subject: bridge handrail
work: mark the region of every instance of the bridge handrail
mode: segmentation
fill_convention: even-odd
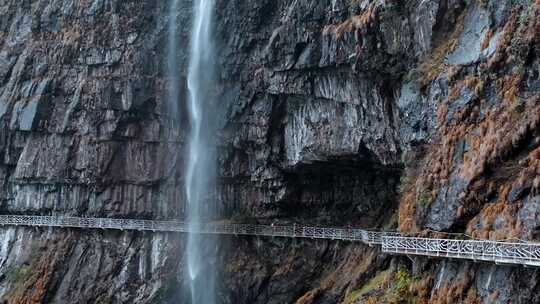
[[[472,240],[450,239],[404,236],[394,232],[377,231],[352,228],[338,228],[292,225],[293,226],[225,223],[191,223],[174,220],[164,220],[160,221],[148,220],[101,218],[87,218],[68,216],[0,215],[0,225],[6,225],[48,227],[91,228],[150,231],[185,232],[208,234],[222,234],[291,237],[359,241],[369,245],[380,245],[384,253],[407,254],[489,261],[499,263],[519,264],[540,267],[540,243],[512,242],[485,240]]]
[[[488,240],[470,240],[448,239],[440,239],[420,237],[383,236],[382,248],[384,252],[436,256],[444,255],[459,258],[463,258],[507,262],[505,263],[523,264],[535,266],[540,266],[540,243],[509,242]]]

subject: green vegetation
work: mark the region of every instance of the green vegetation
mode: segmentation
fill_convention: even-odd
[[[36,243],[32,243],[30,250],[30,254],[26,263],[19,265],[11,265],[6,272],[6,277],[7,281],[11,283],[11,289],[5,294],[9,297],[17,296],[23,293],[25,289],[25,285],[32,281],[36,279],[39,274],[37,271],[40,260],[40,251]]]
[[[429,194],[425,192],[422,192],[418,197],[417,201],[418,205],[424,206],[428,206],[431,202],[432,199],[431,198]]]
[[[348,293],[343,302],[343,304],[353,304],[361,295],[360,290],[355,290],[349,293]]]
[[[378,288],[382,287],[384,282],[388,279],[391,272],[390,270],[386,270],[380,272],[363,286],[360,290],[360,294],[365,294],[377,288]]]
[[[354,290],[347,295],[343,303],[344,304],[352,304],[362,296],[374,290],[382,288],[384,283],[388,280],[391,273],[390,269],[383,271],[379,272],[376,276],[370,279],[367,283],[363,285],[360,289]]]
[[[400,266],[397,270],[390,270],[390,269],[380,272],[360,288],[352,291],[346,295],[343,304],[353,304],[362,298],[363,303],[376,304],[374,303],[409,304],[415,303],[413,294],[410,292],[411,286],[416,280],[404,266]]]
[[[13,282],[15,284],[21,282],[23,282],[29,275],[31,271],[31,269],[30,265],[10,265],[6,272],[6,277],[7,281]]]
[[[398,188],[399,193],[403,193],[407,191],[412,187],[411,182],[412,184],[412,180],[408,174],[405,173],[400,176],[400,182]]]
[[[405,267],[400,267],[395,274],[394,279],[394,285],[391,291],[394,304],[395,303],[407,303],[411,302],[412,294],[411,296],[410,289],[411,283],[413,283],[414,279]]]
[[[516,100],[512,105],[511,109],[514,113],[518,114],[522,114],[525,110],[526,106],[524,102],[521,100]]]

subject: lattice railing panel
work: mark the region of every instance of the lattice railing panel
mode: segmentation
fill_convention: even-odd
[[[498,263],[519,264],[540,267],[540,243],[521,243],[501,242],[485,240],[465,240],[406,237],[394,232],[385,232],[346,228],[313,227],[296,225],[288,226],[262,225],[223,223],[212,223],[190,224],[180,221],[162,221],[122,219],[42,216],[7,215],[0,215],[0,225],[12,225],[46,227],[92,228],[147,231],[184,232],[208,234],[244,235],[343,240],[350,241],[359,241],[369,245],[382,245],[382,251],[387,253],[419,255],[489,261]]]
[[[491,261],[499,263],[520,264],[532,266],[540,266],[540,244],[536,243],[527,243],[503,242],[484,240],[463,240],[441,239],[421,238],[397,236],[383,236],[382,248],[383,252],[403,254],[407,254],[459,258],[476,260]]]

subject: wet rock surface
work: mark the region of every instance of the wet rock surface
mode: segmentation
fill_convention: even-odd
[[[225,216],[242,221],[272,222],[393,229],[397,224],[404,233],[426,233],[427,229],[495,239],[514,238],[537,240],[540,184],[539,119],[539,7],[536,1],[473,1],[447,0],[416,1],[274,0],[244,1],[216,1],[215,19],[219,77],[215,91],[219,105],[219,183],[215,200]],[[182,178],[184,138],[189,127],[184,114],[172,118],[167,98],[167,1],[5,1],[0,4],[0,210],[4,213],[19,213],[146,218],[171,218],[183,216]],[[242,238],[225,238],[218,249],[221,268],[223,303],[351,303],[396,297],[395,288],[365,288],[391,270],[396,282],[408,282],[407,297],[419,303],[536,303],[537,271],[518,268],[423,259],[415,260],[392,258],[360,245],[325,241]],[[181,285],[183,239],[170,235],[99,231],[93,232],[2,228],[0,255],[0,299],[15,303],[165,303],[179,299],[187,286]],[[192,3],[185,1],[179,10],[178,69],[185,74]],[[180,96],[186,96],[185,77],[180,76]],[[398,263],[411,270],[416,277],[406,278]],[[185,109],[183,97],[174,108]]]

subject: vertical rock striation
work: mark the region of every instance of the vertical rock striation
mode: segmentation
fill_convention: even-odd
[[[223,115],[219,117],[218,201],[227,216],[244,221],[302,223],[392,228],[415,234],[463,233],[481,238],[539,240],[540,138],[539,1],[387,0],[266,0],[250,1],[215,1],[218,84],[215,88]],[[186,124],[185,109],[180,108],[180,122],[174,128],[165,105],[168,89],[166,47],[169,3],[152,1],[4,1],[0,6],[0,195],[2,212],[156,218],[183,215],[182,162]],[[219,248],[225,270],[220,274],[223,303],[375,303],[408,300],[420,303],[537,303],[538,270],[454,261],[390,258],[373,249],[346,243],[229,237]],[[0,298],[17,303],[163,303],[177,288],[173,275],[184,268],[177,257],[184,241],[171,235],[19,229],[3,229],[0,250]],[[179,41],[186,41],[191,17],[191,2],[179,7]],[[176,58],[181,70],[178,82],[185,83],[187,45]],[[178,96],[187,96],[181,84]]]
[[[167,4],[148,1],[101,1],[3,1],[0,5],[0,180],[0,208],[3,213],[18,213],[148,218],[166,218],[181,214],[181,150],[183,138],[178,130],[171,130],[165,105],[167,82],[163,49],[166,40]],[[0,298],[11,303],[153,303],[167,292],[168,280],[176,276],[174,269],[178,267],[177,253],[183,245],[178,235],[48,230],[2,229],[2,248],[0,260],[1,289]]]

